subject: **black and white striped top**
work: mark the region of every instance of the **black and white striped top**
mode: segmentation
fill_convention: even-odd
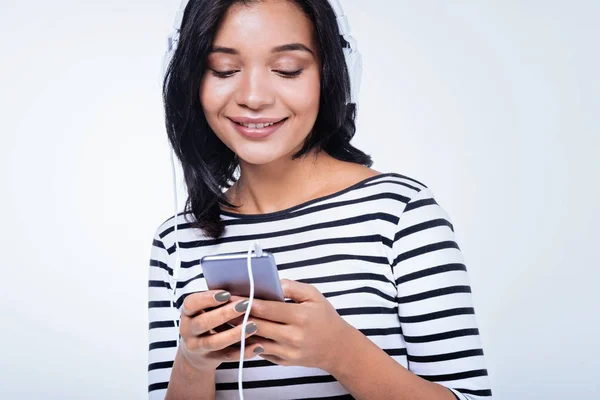
[[[258,240],[264,250],[272,252],[278,265],[280,277],[312,284],[327,298],[345,320],[359,330],[400,364],[419,376],[450,388],[458,399],[491,398],[491,391],[475,316],[467,271],[449,217],[434,199],[431,191],[419,182],[396,173],[387,173],[366,179],[342,191],[278,212],[259,215],[247,215],[221,212],[227,228],[219,240],[208,239],[197,229],[192,229],[182,215],[178,215],[181,268],[175,305],[171,302],[170,277],[174,263],[174,219],[170,218],[157,229],[152,245],[149,278],[149,398],[164,399],[176,350],[177,329],[172,321],[179,318],[181,305],[187,294],[207,290],[199,261],[205,254],[245,252],[251,243]],[[244,363],[244,394],[249,399],[352,398],[340,383],[323,370],[309,368],[276,366],[258,357]],[[221,364],[216,373],[217,399],[237,399],[237,362]]]

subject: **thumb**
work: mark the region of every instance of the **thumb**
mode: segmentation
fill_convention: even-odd
[[[287,279],[281,279],[281,286],[283,291],[284,297],[293,299],[295,302],[299,303],[309,301],[315,301],[319,300],[322,295],[313,285],[302,283]]]

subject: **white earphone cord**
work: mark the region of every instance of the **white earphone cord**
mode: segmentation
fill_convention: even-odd
[[[247,255],[247,267],[250,286],[248,305],[243,320],[241,332],[240,347],[240,358],[238,370],[238,391],[240,400],[244,400],[243,389],[243,369],[245,349],[245,343],[246,329],[254,298],[254,278],[251,263],[252,251],[254,250],[256,257],[262,257],[262,250],[259,244],[255,242],[249,247]]]
[[[361,82],[362,62],[361,56],[356,47],[356,40],[352,37],[347,19],[338,0],[328,0],[335,13],[340,34],[350,44],[350,48],[344,48],[344,55],[350,77],[351,89],[351,97],[350,102],[358,104],[358,94]],[[178,228],[178,204],[176,170],[173,149],[169,146],[171,151],[170,156],[172,171],[174,207],[175,262],[171,280],[172,286],[172,300],[175,311],[174,322],[177,337],[176,342],[178,347],[180,335],[178,328],[178,320],[176,291],[181,263],[179,251]],[[245,346],[245,332],[254,297],[254,280],[252,271],[251,260],[253,249],[257,257],[262,257],[262,251],[258,243],[253,243],[248,250],[247,264],[250,287],[249,302],[243,319],[241,337],[241,349],[238,374],[238,388],[240,400],[244,400],[243,393],[242,381]],[[172,33],[168,38],[168,48],[162,60],[162,78],[164,78],[171,59],[178,45],[181,26],[184,12],[189,0],[182,0],[180,7],[176,15]]]
[[[172,282],[172,289],[173,305],[177,312],[177,302],[176,291],[179,271],[181,263],[179,252],[178,227],[177,219],[178,213],[178,202],[177,187],[176,170],[174,158],[174,152],[172,148],[170,148],[170,157],[172,172],[174,207],[174,225],[175,247],[175,265],[173,269]],[[174,319],[174,324],[176,331],[178,327],[178,317],[176,311]],[[177,345],[179,345],[179,333],[177,333]]]
[[[252,306],[254,297],[254,280],[251,262],[253,250],[257,258],[262,256],[262,250],[259,244],[255,242],[249,247],[247,257],[247,265],[250,287],[248,306],[243,319],[240,342],[240,356],[238,372],[238,390],[240,400],[244,400],[243,389],[243,365],[244,361],[246,329]],[[171,148],[171,162],[173,183],[174,205],[174,214],[175,216],[174,227],[176,262],[173,272],[172,285],[172,294],[175,310],[177,310],[176,306],[177,302],[176,291],[178,278],[178,274],[181,263],[179,256],[179,243],[178,238],[177,215],[178,202],[177,189],[176,171],[173,151]],[[174,320],[174,326],[177,332],[177,346],[179,342],[180,335],[178,331],[178,318],[176,313]]]

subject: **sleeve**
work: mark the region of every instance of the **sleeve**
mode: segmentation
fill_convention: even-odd
[[[172,269],[168,264],[169,254],[159,235],[160,228],[155,233],[152,244],[149,265],[148,302],[149,334],[148,381],[148,396],[149,400],[164,399],[177,349],[178,329],[175,325],[175,320],[179,320],[179,315],[172,301],[171,283]]]
[[[398,309],[401,327],[407,349],[409,369],[418,376],[446,387],[460,400],[491,399],[491,389],[475,315],[470,285],[462,253],[457,243],[453,227],[447,214],[436,202],[430,189],[424,188],[407,204],[399,219],[392,246],[392,268],[398,291]]]

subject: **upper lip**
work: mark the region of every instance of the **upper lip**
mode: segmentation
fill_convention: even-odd
[[[244,117],[230,117],[228,118],[237,123],[251,124],[257,124],[261,123],[264,124],[271,123],[275,123],[281,121],[286,118],[271,118],[263,117],[265,118]]]

